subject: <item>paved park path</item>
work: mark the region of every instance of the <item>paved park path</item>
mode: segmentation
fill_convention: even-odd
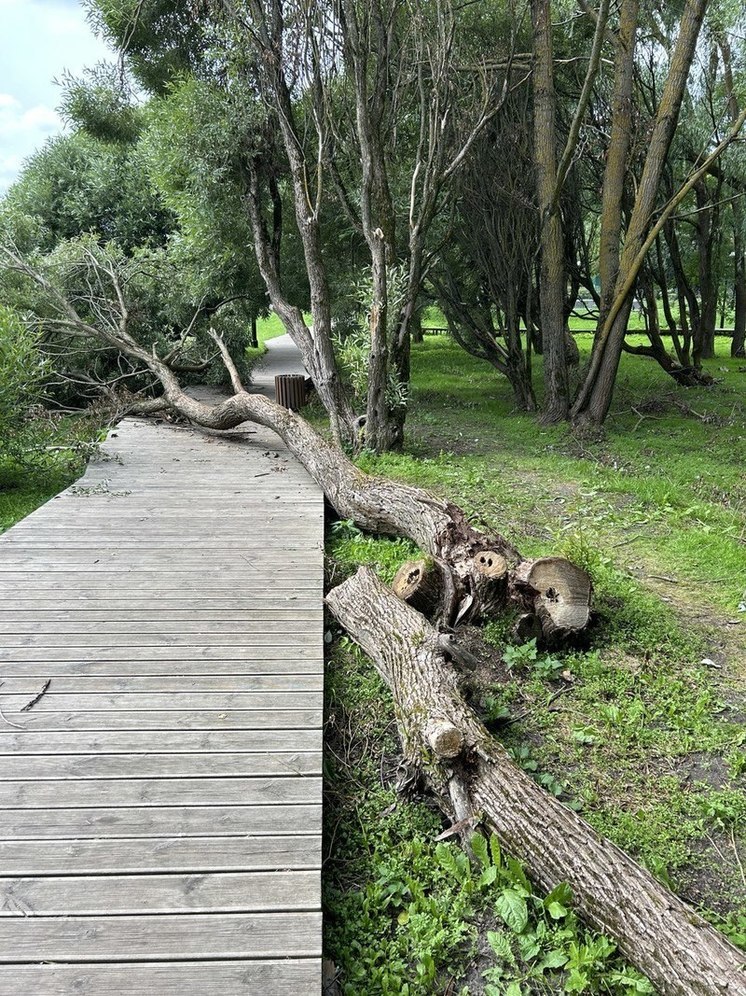
[[[322,595],[323,498],[318,488],[269,431],[249,425],[223,434],[127,418],[111,434],[81,480],[0,537],[0,993],[24,996],[131,994],[154,996],[317,996],[321,988],[320,844],[323,652]]]

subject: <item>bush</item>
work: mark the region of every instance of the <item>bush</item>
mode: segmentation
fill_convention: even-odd
[[[40,401],[44,382],[49,373],[49,365],[39,348],[38,335],[32,327],[26,324],[18,313],[0,303],[0,456],[19,457],[33,436],[32,421],[29,417],[32,407]]]

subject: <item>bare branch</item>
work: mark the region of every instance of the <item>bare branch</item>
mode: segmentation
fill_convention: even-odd
[[[223,362],[230,376],[232,386],[236,393],[243,393],[245,390],[236,366],[224,341],[213,328],[209,328],[208,334],[218,346]]]

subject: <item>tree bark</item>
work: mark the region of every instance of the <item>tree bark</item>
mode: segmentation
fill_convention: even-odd
[[[615,37],[615,55],[614,78],[611,106],[611,129],[603,183],[600,233],[599,238],[599,268],[601,284],[601,316],[607,314],[611,306],[613,293],[618,273],[622,223],[622,204],[627,166],[627,159],[633,127],[634,60],[639,9],[639,0],[622,0],[619,27]]]
[[[583,819],[548,793],[515,765],[505,749],[488,734],[460,693],[460,674],[443,652],[437,631],[417,612],[397,599],[366,567],[359,572],[326,596],[332,612],[368,655],[392,692],[405,758],[423,774],[449,816],[456,820],[482,817],[508,851],[525,864],[533,880],[546,891],[565,881],[571,885],[575,907],[589,923],[615,940],[621,952],[666,996],[742,996],[746,992],[745,955],[613,843],[601,837]]]
[[[720,198],[720,184],[711,197],[704,178],[694,187],[697,206],[697,230],[699,246],[699,286],[701,306],[699,327],[693,341],[693,357],[695,366],[699,366],[702,359],[712,359],[715,355],[715,330],[717,319],[717,294],[718,290],[714,269],[714,251],[720,210],[712,204]]]
[[[553,51],[551,31],[551,0],[532,0],[531,7],[533,24],[535,65],[533,75],[534,105],[534,141],[537,199],[541,222],[541,273],[539,305],[544,351],[545,399],[543,417],[546,422],[561,421],[567,417],[569,406],[569,384],[565,338],[564,306],[565,288],[563,227],[556,196],[558,183],[557,164]]]
[[[735,196],[731,203],[733,226],[734,268],[734,305],[735,309],[734,334],[731,346],[731,356],[735,358],[746,357],[746,248],[744,244],[744,212],[738,189],[734,191]],[[738,98],[735,92],[732,69],[732,59],[729,41],[726,35],[721,35],[718,40],[723,59],[725,89],[728,99],[729,114],[733,123],[737,122],[740,111]]]

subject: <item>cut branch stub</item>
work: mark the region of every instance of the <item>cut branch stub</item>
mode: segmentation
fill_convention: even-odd
[[[505,557],[501,554],[495,551],[486,550],[481,552],[474,557],[474,564],[475,570],[486,578],[494,580],[507,577],[508,567],[508,563]]]
[[[525,561],[516,568],[514,583],[526,608],[532,610],[540,622],[543,635],[547,642],[557,642],[584,629],[589,621],[592,586],[589,574],[562,557],[546,557],[531,561]]]
[[[443,720],[431,720],[425,725],[424,736],[438,760],[451,760],[460,755],[464,747],[464,736],[463,731],[449,721]]]
[[[431,619],[439,610],[441,605],[443,588],[441,573],[437,564],[432,559],[422,559],[406,562],[398,571],[393,581],[392,587],[395,594],[401,599]]]

